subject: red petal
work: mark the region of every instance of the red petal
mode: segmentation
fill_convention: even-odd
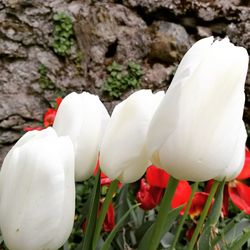
[[[141,178],[140,188],[136,195],[136,199],[140,204],[141,202],[140,207],[145,210],[150,210],[156,207],[160,202],[162,198],[164,191],[164,189],[152,186],[151,186],[147,183],[146,182],[144,178],[142,180]]]
[[[57,97],[56,100],[57,105],[56,109],[58,109],[62,101],[62,97]]]
[[[239,180],[243,180],[249,178],[250,178],[250,151],[246,149],[245,154],[245,160],[244,165],[242,170],[238,176],[237,179]]]
[[[231,182],[230,182],[228,186],[229,195],[232,201],[239,209],[243,210],[246,214],[250,214],[250,187],[249,187],[243,183],[236,180]]]
[[[188,202],[189,199],[192,191],[191,187],[187,181],[182,180],[180,181],[179,182],[175,192],[173,199],[171,203],[173,208],[176,208]]]
[[[205,187],[204,192],[209,193],[210,193],[211,188],[214,182],[214,181],[212,178],[210,181],[209,179],[206,183]]]
[[[103,225],[103,230],[106,232],[111,232],[115,225],[115,213],[114,208],[112,203],[111,202],[108,208],[107,212]]]
[[[147,169],[146,174],[146,179],[148,183],[152,186],[158,187],[161,188],[165,188],[167,184],[169,178],[169,174],[165,171],[153,165],[152,165]]]
[[[57,111],[54,109],[49,108],[45,114],[44,115],[44,126],[47,127],[51,126],[53,125],[56,114]]]
[[[206,202],[209,195],[208,193],[202,192],[198,192],[196,193],[195,193],[189,212],[190,217],[193,218],[197,216],[199,216],[202,211],[204,207]]]
[[[223,212],[224,217],[228,217],[229,207],[229,197],[228,184],[226,184],[224,188],[223,199],[222,214]]]

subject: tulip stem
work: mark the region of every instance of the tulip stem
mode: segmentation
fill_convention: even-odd
[[[193,185],[192,190],[192,192],[189,199],[184,213],[182,217],[178,226],[177,231],[175,235],[175,237],[170,249],[170,250],[174,250],[175,248],[175,246],[178,240],[182,229],[185,221],[186,219],[191,206],[194,195],[198,188],[199,182],[195,182]]]
[[[171,202],[178,184],[179,180],[175,179],[174,177],[170,176],[169,178],[167,187],[165,193],[161,202],[158,216],[157,216],[155,224],[153,228],[153,231],[150,244],[148,250],[153,250],[157,249],[158,246],[162,236],[162,233],[164,225],[165,219],[168,215],[169,212],[171,208]]]
[[[95,250],[97,250],[96,249],[101,231],[104,220],[109,206],[112,201],[113,196],[117,190],[119,181],[117,180],[113,180],[110,185],[103,204],[101,210],[99,217],[98,217],[96,226],[93,238],[92,249]]]
[[[196,226],[195,230],[192,237],[187,250],[193,250],[196,242],[201,230],[207,215],[209,210],[214,196],[220,183],[220,182],[215,180],[213,184],[206,202],[204,207],[197,225]]]

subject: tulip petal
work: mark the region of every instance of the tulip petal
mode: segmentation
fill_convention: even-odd
[[[111,119],[104,136],[100,152],[100,166],[103,172],[111,179],[118,179],[123,183],[133,182],[139,179],[144,173],[149,164],[147,153],[145,149],[145,142],[148,129],[149,123],[155,110],[163,96],[163,92],[159,92],[156,94],[152,94],[151,90],[141,90],[132,94],[125,100],[116,106],[112,114]]]
[[[231,156],[231,160],[228,166],[224,169],[220,175],[215,178],[216,180],[220,180],[221,182],[225,177],[227,181],[229,181],[235,179],[239,174],[241,171],[244,165],[245,155],[245,145],[247,137],[247,133],[243,122],[242,120],[242,124],[240,132],[238,134],[238,141],[236,142],[233,154]]]
[[[188,182],[183,180],[180,180],[177,187],[172,201],[171,204],[173,208],[176,208],[187,203],[189,199],[192,192],[192,189]]]
[[[14,146],[5,159],[0,174],[0,223],[1,229],[5,243],[11,250],[27,249],[25,250],[57,249],[62,246],[69,236],[73,226],[74,218],[74,202],[75,197],[74,178],[74,157],[73,146],[69,138],[58,138],[53,130],[50,128],[39,132],[35,131],[29,132],[21,141]]]
[[[81,181],[89,178],[92,174],[97,162],[101,141],[107,124],[110,118],[106,109],[99,99],[99,97],[85,92],[81,94],[72,93],[65,97],[59,107],[53,126],[58,134],[58,135],[63,136],[68,135],[71,139],[73,143],[75,151],[75,175],[76,181]]]
[[[161,188],[166,188],[168,182],[169,176],[166,171],[156,167],[157,166],[152,165],[147,169],[146,174],[146,179],[149,184],[149,185]]]
[[[246,214],[250,214],[250,187],[249,187],[243,183],[239,182],[241,181],[234,181],[229,183],[228,187],[229,195],[229,196],[234,204],[240,209],[243,210]]]
[[[173,80],[173,85],[169,89],[154,116],[150,126],[147,145],[152,158],[153,163],[161,164],[159,166],[178,179],[184,179],[194,181],[204,181],[219,176],[226,167],[230,166],[235,150],[235,146],[239,140],[239,131],[242,131],[242,118],[244,103],[244,86],[248,64],[248,56],[246,50],[240,47],[236,47],[230,43],[228,39],[224,39],[221,41],[215,41],[213,44],[205,43],[206,52],[199,56],[199,48],[195,54],[196,46],[191,47],[191,52],[186,55],[179,72],[177,68],[176,76]],[[195,63],[195,67],[190,66],[193,59]]]

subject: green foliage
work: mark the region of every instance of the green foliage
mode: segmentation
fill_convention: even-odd
[[[94,177],[92,177],[85,181],[80,183],[76,183],[76,210],[74,227],[68,242],[68,249],[71,250],[76,249],[78,245],[79,246],[81,242],[83,237],[83,233],[82,226],[84,220],[87,216],[88,209],[90,200],[88,200],[89,195],[90,195],[94,185]]]
[[[44,89],[51,89],[49,90],[55,89],[55,86],[53,82],[48,78],[47,73],[48,72],[47,68],[44,64],[40,64],[38,69],[39,75],[40,73],[39,83],[41,88]]]
[[[55,53],[61,56],[66,56],[70,54],[70,52],[71,48],[74,43],[74,36],[73,25],[71,17],[66,14],[67,13],[61,12],[60,13],[56,13],[53,17],[54,22],[53,39],[54,37],[52,46]]]
[[[110,96],[116,98],[120,98],[125,91],[131,88],[138,88],[140,84],[140,80],[142,75],[141,67],[139,64],[132,62],[129,63],[126,69],[121,65],[113,61],[112,65],[111,65],[107,67],[108,75],[108,76],[104,84],[104,86],[103,90]]]

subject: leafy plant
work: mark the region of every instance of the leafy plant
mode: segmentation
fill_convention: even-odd
[[[74,42],[74,37],[73,24],[72,20],[70,16],[63,12],[59,12],[61,13],[57,13],[53,16],[54,24],[53,37],[54,37],[52,46],[55,53],[61,56],[66,56],[70,54],[71,47],[73,46]]]
[[[131,88],[138,88],[140,84],[140,80],[142,75],[141,66],[138,64],[134,62],[129,62],[129,63],[126,69],[120,64],[114,62],[109,66],[107,67],[108,75],[108,76],[104,84],[104,86],[103,90],[110,96],[116,98],[120,98],[125,91]]]
[[[41,88],[44,89],[51,89],[51,90],[55,88],[55,86],[53,82],[48,78],[47,73],[48,72],[47,68],[44,64],[40,64],[38,69],[39,75],[40,73],[39,83]]]

